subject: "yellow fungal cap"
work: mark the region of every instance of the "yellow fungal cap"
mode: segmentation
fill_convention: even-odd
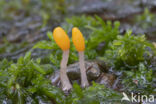
[[[84,38],[82,34],[78,28],[74,27],[72,30],[72,40],[78,52],[79,51],[84,51],[85,49],[85,42]]]
[[[70,47],[70,41],[68,36],[65,32],[61,27],[56,27],[53,32],[53,36],[55,41],[59,47],[63,50],[68,50]]]

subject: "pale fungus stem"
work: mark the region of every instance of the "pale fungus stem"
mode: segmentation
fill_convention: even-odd
[[[66,70],[68,61],[69,54],[69,50],[67,50],[63,51],[63,53],[61,62],[60,66],[62,66],[60,67],[64,69],[65,68]]]
[[[63,52],[60,68],[61,66],[60,73],[60,77],[62,85],[62,87],[63,91],[67,91],[71,89],[72,87],[69,81],[68,77],[66,73],[67,66],[69,54],[69,50],[67,50],[63,51]]]
[[[81,75],[81,85],[82,87],[86,87],[90,85],[89,84],[87,78],[85,65],[84,56],[84,51],[80,51],[79,54],[79,62]]]

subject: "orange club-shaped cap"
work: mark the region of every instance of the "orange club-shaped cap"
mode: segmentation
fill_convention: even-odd
[[[70,47],[70,40],[68,36],[64,30],[60,27],[56,27],[53,32],[53,36],[56,43],[62,50],[68,50]]]
[[[77,51],[84,51],[85,49],[85,41],[83,36],[79,29],[76,27],[75,26],[72,30],[72,40],[74,44],[75,48],[76,46]]]

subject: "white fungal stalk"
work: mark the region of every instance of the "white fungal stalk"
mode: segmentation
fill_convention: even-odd
[[[63,91],[67,91],[71,89],[72,88],[71,84],[69,80],[66,72],[68,59],[69,55],[69,50],[65,50],[67,51],[63,51],[63,55],[62,58],[61,63],[60,67],[61,65],[60,73],[60,77],[62,85],[62,89]]]
[[[81,75],[81,85],[82,87],[86,87],[90,85],[89,84],[87,78],[85,65],[84,58],[84,51],[80,51],[82,52],[79,52],[79,62]]]

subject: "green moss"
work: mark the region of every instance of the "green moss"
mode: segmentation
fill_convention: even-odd
[[[8,62],[7,60],[3,60],[0,64],[0,92],[1,90],[0,97],[1,95],[0,100],[1,104],[5,99],[9,99],[5,102],[8,102],[9,100],[13,103],[17,104],[21,104],[26,103],[28,98],[33,100],[34,103],[37,102],[35,103],[39,102],[40,99],[37,100],[36,97],[40,96],[42,100],[54,99],[54,101],[56,101],[55,96],[58,94],[62,94],[60,93],[54,94],[58,91],[59,93],[59,89],[55,88],[56,87],[51,86],[50,81],[46,77],[50,72],[51,74],[54,69],[53,70],[52,66],[48,65],[50,70],[42,69],[45,68],[44,65],[40,65],[39,61],[31,59],[31,53],[29,52],[24,56],[26,57],[21,57],[19,58],[17,63]],[[6,63],[7,63],[6,66],[2,65]],[[59,96],[60,95],[56,96],[59,97]]]
[[[137,68],[137,67],[140,62],[144,62],[150,65],[150,61],[153,55],[155,55],[156,50],[155,49],[152,43],[151,43],[146,40],[144,35],[140,35],[136,36],[131,34],[131,31],[129,31],[123,36],[117,36],[117,39],[112,42],[109,44],[109,48],[106,51],[105,56],[104,54],[104,59],[106,59],[111,65],[113,67],[117,69],[130,69]]]
[[[73,90],[72,92],[67,98],[68,103],[65,104],[72,104],[70,103],[79,104],[83,104],[81,103],[89,104],[93,104],[108,103],[112,102],[115,103],[119,103],[121,98],[122,97],[120,93],[114,91],[107,88],[103,85],[97,84],[93,82],[92,84],[93,84],[92,86],[87,88],[83,90],[80,87],[80,86],[75,83],[73,86]]]
[[[134,18],[137,18],[135,19],[135,23],[137,23],[137,25],[143,29],[148,29],[148,28],[156,26],[156,23],[152,21],[156,21],[156,15],[151,13],[147,7],[146,9],[145,7],[144,12],[142,15],[138,15]]]
[[[120,98],[121,97],[119,93],[113,91],[107,88],[103,85],[98,85],[100,84],[93,83],[93,86],[89,87],[85,89],[81,89],[79,85],[75,84],[73,86],[74,88],[69,96],[65,97],[61,90],[51,85],[51,84],[50,80],[46,78],[49,73],[51,73],[55,69],[50,68],[51,72],[49,72],[49,70],[42,69],[44,65],[40,65],[40,61],[31,59],[31,53],[29,52],[23,57],[19,58],[17,63],[8,62],[7,60],[3,60],[0,64],[1,69],[0,70],[0,92],[1,90],[0,97],[0,103],[4,102],[4,101],[8,103],[22,104],[30,102],[34,103],[38,103],[40,101],[44,101],[48,102],[52,101],[58,104],[70,104],[72,103],[77,104],[81,104],[82,102],[86,102],[86,104],[96,104],[101,102],[105,102],[107,98],[111,99],[115,97]],[[3,66],[6,62],[7,64],[8,65],[4,66]]]
[[[156,93],[153,91],[156,90],[154,86],[155,71],[154,71],[150,68],[145,66],[144,63],[140,63],[139,65],[138,63],[138,68],[137,70],[125,71],[123,72],[124,76],[124,78],[122,82],[125,86],[123,87],[127,88],[125,90],[129,92],[139,92],[139,93],[148,95]]]

